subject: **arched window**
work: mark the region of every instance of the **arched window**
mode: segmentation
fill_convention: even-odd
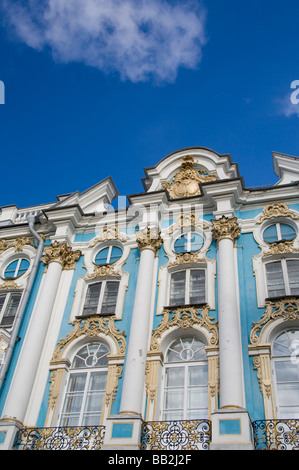
[[[65,395],[60,422],[60,426],[92,426],[100,424],[101,415],[104,402],[105,391],[107,378],[108,364],[107,356],[110,352],[109,346],[101,342],[90,343],[81,348],[77,353],[74,358],[70,369],[68,383]]]
[[[18,258],[20,259],[16,259],[13,261],[5,268],[3,277],[6,279],[15,279],[19,277],[27,271],[30,265],[30,263],[27,259],[23,258]]]
[[[208,364],[205,349],[205,345],[195,337],[184,337],[176,340],[169,347],[166,354],[164,386],[163,415],[162,420],[177,420],[202,419],[208,417]]]
[[[273,343],[272,354],[272,359],[274,364],[274,368],[276,388],[276,401],[278,418],[283,419],[299,419],[299,329],[289,329],[277,336]]]

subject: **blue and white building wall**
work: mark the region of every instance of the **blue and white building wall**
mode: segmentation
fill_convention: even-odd
[[[14,206],[2,208],[0,219],[0,337],[2,352],[0,411],[1,449],[12,448],[17,430],[96,426],[105,428],[102,449],[140,449],[141,430],[146,422],[152,433],[148,439],[153,447],[153,434],[159,435],[159,422],[206,422],[209,427],[208,445],[210,449],[233,448],[254,449],[251,422],[259,420],[299,418],[299,377],[297,357],[299,338],[298,298],[299,294],[299,204],[298,196],[299,166],[297,158],[273,153],[274,170],[280,180],[270,188],[248,189],[229,155],[220,155],[209,149],[198,147],[180,150],[165,157],[154,167],[145,169],[144,192],[128,196],[128,205],[115,210],[110,204],[120,196],[111,178],[107,178],[84,192],[60,196],[55,203],[20,210]],[[35,230],[45,243],[24,312],[20,307],[36,257],[37,243],[27,221],[27,214],[35,215]],[[20,324],[15,332],[16,319],[21,315]],[[4,353],[12,349],[11,358]]]

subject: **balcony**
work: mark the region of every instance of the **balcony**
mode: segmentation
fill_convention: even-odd
[[[87,426],[85,427],[64,427],[42,428],[28,428],[19,430],[16,436],[14,447],[18,450],[100,450],[103,443],[105,432],[105,426]]]
[[[265,420],[255,421],[252,423],[254,436],[255,450],[299,450],[299,419],[293,419],[281,420],[275,419],[273,420]]]
[[[181,421],[162,421],[144,422],[142,429],[141,444],[141,450],[147,450],[208,450],[211,437],[211,424],[209,420],[183,420]]]

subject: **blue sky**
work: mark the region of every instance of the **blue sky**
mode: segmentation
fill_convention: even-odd
[[[200,146],[211,148],[220,154],[231,154],[248,186],[271,184],[277,180],[272,164],[272,151],[299,156],[299,105],[290,103],[292,81],[299,80],[298,52],[299,48],[299,0],[272,1],[264,0],[207,0],[203,1],[131,0],[49,0],[41,1],[1,0],[0,45],[0,79],[5,83],[5,104],[0,106],[0,124],[1,180],[0,207],[15,203],[19,208],[55,201],[57,195],[87,189],[108,176],[112,176],[121,196],[143,191],[141,179],[144,175],[143,168],[154,165],[169,153],[185,147]]]

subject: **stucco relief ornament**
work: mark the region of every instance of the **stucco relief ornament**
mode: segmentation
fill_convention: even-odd
[[[226,239],[224,238],[230,239],[234,241],[235,240],[239,237],[240,233],[240,228],[237,222],[237,218],[236,217],[232,218],[227,218],[229,217],[222,216],[221,218],[216,220],[212,220],[213,228],[213,236],[215,240],[215,241],[219,242],[222,239]]]
[[[158,230],[153,228],[145,228],[147,229],[137,232],[136,231],[136,235],[138,246],[140,252],[145,249],[149,249],[153,251],[157,254],[157,252],[161,246],[162,244],[162,240],[160,236],[160,234]]]
[[[178,198],[189,197],[199,195],[200,193],[199,183],[214,181],[217,179],[216,175],[207,175],[203,170],[198,170],[194,167],[195,163],[192,156],[184,156],[180,171],[174,176],[173,181],[169,181],[163,184],[163,189],[167,190],[171,198],[175,199]]]
[[[45,253],[42,259],[43,262],[47,267],[50,262],[56,262],[61,264],[64,270],[71,270],[75,268],[75,264],[79,259],[82,253],[78,250],[74,251],[69,247],[67,246],[66,242],[60,242],[54,241],[53,244],[45,247]]]

